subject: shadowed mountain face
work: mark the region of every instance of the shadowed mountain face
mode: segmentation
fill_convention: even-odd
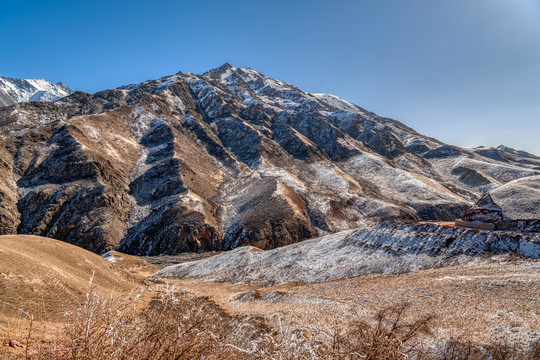
[[[99,252],[114,249],[131,254],[153,254],[226,249],[248,244],[267,249],[296,242],[325,233],[358,227],[369,219],[455,219],[484,191],[516,179],[540,174],[540,158],[504,147],[466,149],[451,146],[421,135],[397,121],[378,116],[332,95],[308,93],[247,68],[235,68],[227,64],[202,75],[180,74],[91,94],[76,92],[53,103],[41,102],[14,105],[0,108],[0,232],[5,234],[22,233],[53,237]]]

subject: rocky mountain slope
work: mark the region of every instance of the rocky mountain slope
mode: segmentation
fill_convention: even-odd
[[[511,253],[535,259],[540,258],[540,235],[479,231],[448,226],[440,226],[429,223],[408,224],[397,222],[382,222],[377,224],[371,224],[355,230],[341,232],[267,251],[248,246],[229,251],[206,259],[169,266],[151,276],[158,278],[191,279],[218,282],[228,281],[238,283],[266,285],[289,283],[311,283],[352,278],[356,276],[375,273],[396,274],[422,269],[468,263],[477,261],[484,255],[504,254]]]
[[[6,77],[0,77],[0,107],[23,102],[38,101],[53,101],[73,93],[73,91],[60,82],[55,84],[48,82],[43,79],[18,79]]]
[[[268,249],[332,232],[355,228],[372,219],[454,219],[485,191],[514,180],[540,174],[540,157],[507,148],[458,148],[424,136],[394,120],[381,117],[332,95],[308,93],[284,82],[267,77],[249,68],[237,68],[227,64],[201,75],[183,73],[92,94],[76,92],[53,103],[43,102],[17,104],[0,109],[0,232],[6,234],[22,233],[53,237],[99,252],[113,249],[132,254],[154,254],[234,248],[246,244]]]

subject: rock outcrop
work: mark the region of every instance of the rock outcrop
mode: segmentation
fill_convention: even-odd
[[[288,283],[313,283],[338,280],[372,273],[396,274],[436,267],[470,263],[494,255],[514,254],[535,259],[540,258],[540,234],[527,234],[480,231],[426,223],[409,224],[389,221],[370,224],[358,229],[331,234],[299,243],[267,251],[248,246],[204,259],[169,266],[152,275],[155,278],[185,279],[219,282],[232,282],[267,286]]]
[[[540,157],[505,149],[467,149],[450,146],[421,135],[397,121],[381,117],[332,95],[308,93],[281,81],[269,78],[249,68],[236,68],[226,64],[203,75],[179,74],[91,94],[77,92],[54,102],[23,103],[0,108],[0,234],[33,234],[60,239],[99,253],[113,249],[132,254],[154,254],[227,249],[249,244],[268,249],[332,232],[358,227],[368,219],[455,219],[484,191],[513,180],[540,174]]]

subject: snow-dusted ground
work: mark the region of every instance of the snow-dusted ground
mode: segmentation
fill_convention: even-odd
[[[374,224],[352,231],[341,232],[268,251],[264,251],[248,246],[202,260],[170,266],[152,275],[156,278],[198,279],[208,281],[224,281],[270,285],[293,282],[310,283],[350,278],[355,276],[372,273],[401,273],[415,270],[470,262],[481,256],[505,253],[513,253],[533,258],[540,258],[540,234],[522,234],[503,232],[486,232],[427,224],[387,223]]]
[[[490,193],[494,201],[501,207],[505,214],[514,220],[540,219],[540,176],[533,176],[515,180],[507,183],[494,189]]]

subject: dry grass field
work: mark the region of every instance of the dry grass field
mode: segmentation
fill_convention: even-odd
[[[94,277],[93,286],[96,293],[104,295],[113,293],[118,298],[134,298],[144,290],[144,284],[132,275],[99,256],[74,245],[48,238],[33,236],[15,235],[17,236],[0,236],[0,337],[3,341],[7,337],[19,337],[27,332],[31,316],[34,329],[54,328],[62,318],[64,313],[75,309],[86,301],[86,291],[90,278]]]
[[[154,265],[140,257],[125,254],[115,251],[110,251],[101,256],[110,262],[115,264],[115,267],[120,268],[128,272],[132,275],[138,278],[146,278],[154,273],[159,269]]]
[[[185,291],[201,296],[207,296],[232,314],[261,316],[270,319],[283,319],[302,326],[331,327],[337,324],[344,325],[353,318],[369,319],[380,309],[394,304],[410,303],[407,314],[411,319],[432,314],[435,318],[433,339],[448,340],[453,337],[466,335],[470,340],[481,343],[506,342],[524,346],[540,339],[540,261],[525,260],[506,257],[496,257],[464,265],[424,270],[396,275],[374,274],[344,280],[310,284],[288,284],[269,287],[223,283],[210,283],[198,281],[177,281],[178,286]]]
[[[97,292],[102,293],[114,290],[120,296],[128,296],[136,293],[142,289],[143,284],[133,277],[99,256],[76,246],[60,241],[48,238],[21,235],[11,236],[0,236],[0,301],[4,304],[15,304],[21,308],[36,314],[50,314],[62,306],[70,307],[81,304],[85,296],[84,290],[90,278],[94,272],[94,286]],[[6,307],[1,307],[4,315],[10,312]]]

